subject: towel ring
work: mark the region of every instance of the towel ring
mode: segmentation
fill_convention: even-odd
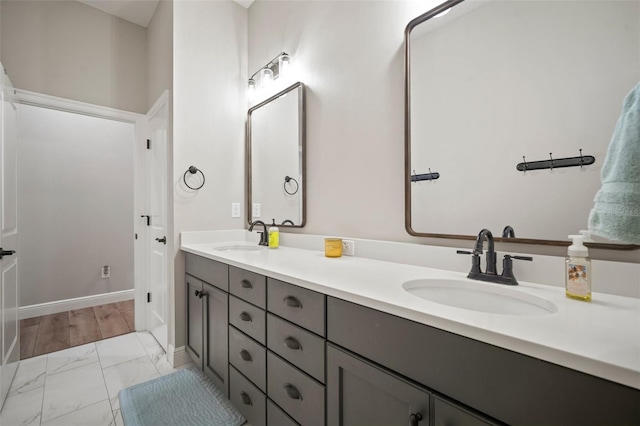
[[[194,190],[198,190],[204,186],[206,178],[202,171],[197,168],[194,166],[190,166],[183,176],[183,181],[188,188]],[[187,173],[195,174],[199,172],[202,176],[203,182],[197,187],[193,187],[188,184],[186,180]]]
[[[298,192],[299,186],[297,180],[289,176],[285,176],[283,186],[284,191],[288,194],[290,195],[294,195]],[[291,193],[287,188],[287,184],[291,181],[295,182],[295,190]]]

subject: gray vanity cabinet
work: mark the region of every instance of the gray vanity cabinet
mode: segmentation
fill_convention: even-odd
[[[430,411],[430,393],[424,389],[413,384],[397,375],[376,366],[331,344],[327,344],[327,424],[334,426],[387,426],[391,425],[406,426],[414,425],[425,426],[429,425]]]
[[[640,425],[640,391],[594,376],[538,359],[339,299],[329,297],[327,301],[327,337],[330,342],[426,388],[434,394],[431,415],[435,425],[477,425],[506,423],[513,425]],[[328,386],[329,414],[347,410],[353,398],[344,397],[341,401],[335,393],[346,392],[336,380],[357,383],[350,369],[352,364],[336,364],[335,359],[344,360],[331,349],[328,355]],[[360,383],[360,388],[371,387]],[[439,395],[446,395],[446,400]]]
[[[186,301],[186,351],[193,360],[225,395],[229,394],[228,373],[228,292],[228,266],[219,262],[186,253],[185,297]]]

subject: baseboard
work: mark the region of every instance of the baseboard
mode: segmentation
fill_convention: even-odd
[[[167,358],[172,367],[176,368],[186,364],[192,362],[192,361],[185,349],[185,346],[181,346],[177,348],[170,344],[168,344]]]
[[[56,301],[26,306],[19,308],[19,315],[20,319],[24,319],[67,311],[75,309],[80,309],[98,305],[105,304],[134,299],[134,289],[88,296],[70,299]]]

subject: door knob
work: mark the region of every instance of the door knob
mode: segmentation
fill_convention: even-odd
[[[165,236],[161,238],[155,238],[155,240],[166,245],[166,236]]]
[[[5,250],[1,248],[0,249],[0,259],[1,259],[5,256],[9,256],[14,254],[16,253],[15,250]]]

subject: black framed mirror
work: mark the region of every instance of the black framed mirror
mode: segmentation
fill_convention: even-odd
[[[411,235],[443,238],[474,239],[481,228],[490,228],[499,236],[502,230],[508,231],[499,241],[549,245],[568,245],[567,236],[586,229],[595,194],[600,186],[600,171],[625,96],[640,80],[640,9],[638,2],[586,0],[566,2],[538,1],[476,1],[450,0],[411,21],[405,29],[405,227]],[[591,246],[612,249],[637,249],[635,245],[597,239]]]
[[[306,143],[305,110],[305,87],[303,83],[297,82],[248,110],[246,128],[246,199],[248,224],[260,219],[268,225],[274,222],[280,227],[304,227],[306,220],[306,206],[305,147]]]

